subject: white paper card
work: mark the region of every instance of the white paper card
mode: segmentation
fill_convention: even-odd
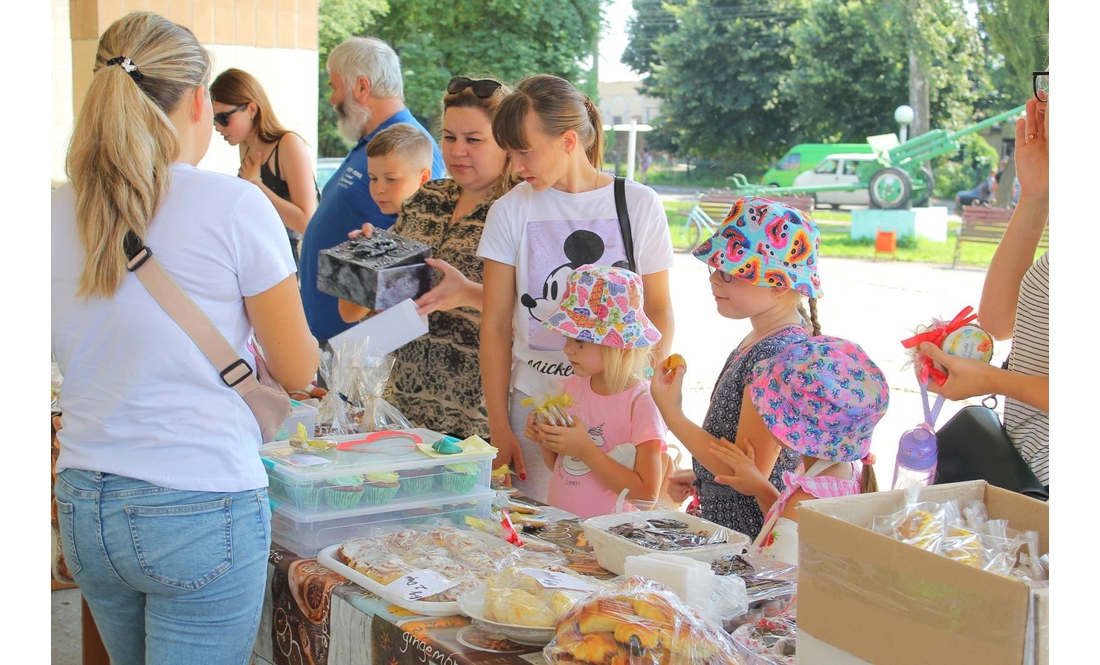
[[[402,576],[385,586],[386,590],[394,595],[409,601],[416,601],[433,596],[457,585],[459,581],[451,581],[434,571],[424,569]]]
[[[283,461],[297,467],[307,467],[332,463],[331,460],[306,452],[294,452],[292,453],[280,454],[276,455]]]
[[[544,588],[555,589],[562,589],[584,591],[593,591],[597,588],[585,581],[576,577],[567,574],[531,568],[520,568],[519,571],[533,578],[541,584]]]
[[[369,337],[369,348],[372,353],[384,356],[429,332],[427,316],[418,316],[416,306],[413,300],[407,299],[329,339],[329,343],[337,356],[345,343]]]

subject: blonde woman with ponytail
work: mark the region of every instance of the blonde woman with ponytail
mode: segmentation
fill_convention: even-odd
[[[196,169],[211,141],[210,57],[190,31],[150,12],[133,12],[113,23],[100,37],[92,80],[78,117],[67,158],[68,183],[52,195],[52,348],[65,379],[55,488],[63,554],[91,610],[113,663],[249,663],[263,598],[271,533],[266,476],[259,458],[260,429],[248,406],[219,376],[219,372],[127,268],[127,237],[147,245],[167,273],[209,318],[242,358],[249,358],[246,343],[253,331],[265,350],[271,375],[284,385],[297,389],[309,383],[317,367],[316,342],[308,332],[296,283],[294,265],[280,218],[266,197],[249,182]]]
[[[519,480],[514,483],[532,498],[545,501],[551,474],[538,460],[542,457],[540,445],[524,436],[528,410],[520,404],[525,397],[550,392],[559,380],[573,375],[573,367],[564,354],[564,338],[544,328],[541,323],[556,311],[571,272],[585,263],[625,268],[633,264],[641,276],[646,297],[643,311],[661,333],[664,349],[672,342],[673,318],[667,273],[674,260],[666,217],[660,199],[652,189],[632,181],[625,181],[625,209],[633,245],[633,256],[628,256],[616,204],[614,177],[602,172],[603,134],[601,115],[592,101],[566,80],[548,74],[524,78],[501,104],[493,120],[493,134],[497,144],[508,152],[513,170],[523,180],[491,207],[477,253],[484,261],[483,309],[480,344],[480,364],[492,443],[499,451],[496,466],[510,464]]]

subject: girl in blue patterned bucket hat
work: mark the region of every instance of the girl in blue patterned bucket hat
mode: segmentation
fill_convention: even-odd
[[[816,312],[816,299],[823,294],[818,269],[819,230],[811,217],[796,208],[763,198],[747,197],[738,199],[715,234],[692,252],[711,269],[709,284],[719,314],[727,318],[751,321],[752,331],[726,359],[712,394],[710,405],[701,427],[689,421],[681,411],[681,394],[686,366],[677,360],[665,359],[650,389],[666,423],[693,456],[693,471],[670,479],[673,486],[692,480],[702,517],[755,538],[764,524],[764,515],[754,495],[716,482],[714,477],[731,475],[730,466],[713,452],[712,445],[721,441],[744,442],[747,438],[739,430],[742,403],[755,365],[820,332]],[[782,474],[793,472],[801,460],[795,451],[753,440],[755,465],[779,494],[786,490]],[[809,298],[809,313],[802,307],[802,297]]]

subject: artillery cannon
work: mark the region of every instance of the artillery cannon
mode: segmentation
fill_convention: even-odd
[[[895,134],[887,134],[867,137],[876,158],[859,167],[856,171],[860,181],[853,183],[811,186],[773,187],[749,183],[743,174],[735,174],[730,178],[733,182],[732,188],[738,195],[767,196],[790,196],[827,191],[854,191],[867,188],[872,206],[885,209],[897,209],[923,205],[931,197],[934,183],[932,171],[925,163],[937,157],[957,152],[960,147],[960,138],[1023,113],[1026,106],[1020,106],[953,133],[943,129],[935,129],[904,143],[899,143]]]

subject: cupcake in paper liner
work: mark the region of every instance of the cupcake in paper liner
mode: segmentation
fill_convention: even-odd
[[[438,507],[430,507],[426,508],[411,509],[406,511],[404,520],[407,524],[416,525],[424,525],[433,524],[438,518],[442,517],[442,513]]]
[[[320,482],[316,483],[312,481],[307,481],[303,482],[286,482],[283,487],[286,497],[292,501],[297,508],[301,509],[313,509],[317,508],[321,494],[323,494]]]
[[[361,475],[333,478],[329,480],[329,486],[325,488],[324,494],[326,502],[330,507],[341,509],[348,509],[356,507],[364,494],[365,489]]]
[[[381,505],[389,503],[400,488],[398,473],[391,471],[366,475],[365,497],[368,504],[375,505]]]
[[[406,494],[425,494],[429,493],[434,489],[435,477],[437,471],[435,468],[413,469],[400,472],[400,485]]]
[[[443,466],[446,472],[441,478],[442,487],[448,492],[458,494],[464,494],[469,492],[476,486],[480,473],[480,469],[476,463],[460,463]]]
[[[467,526],[466,518],[476,516],[477,512],[477,503],[472,504],[463,504],[447,514],[448,519],[457,526]]]

